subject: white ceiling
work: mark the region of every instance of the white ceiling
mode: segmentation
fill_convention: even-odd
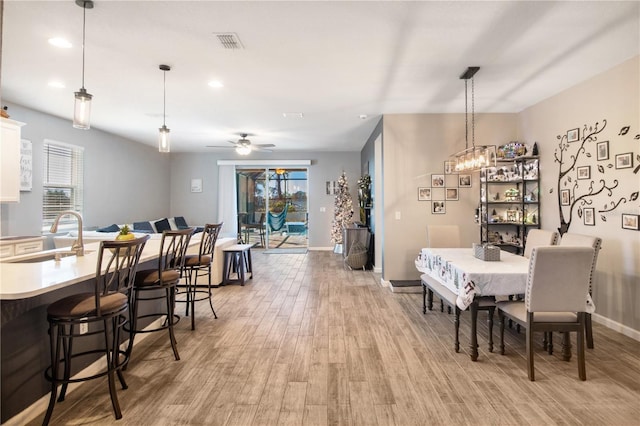
[[[158,66],[166,63],[173,68],[166,76],[166,123],[172,133],[172,151],[207,152],[206,145],[222,145],[246,131],[254,143],[274,143],[277,151],[347,151],[360,150],[382,114],[464,112],[464,83],[458,78],[468,65],[482,67],[475,78],[475,112],[516,112],[640,54],[640,3],[636,1],[553,2],[549,1],[354,1],[99,1],[86,14],[86,58],[85,87],[93,96],[91,126],[155,147],[163,111],[163,75]],[[71,120],[74,94],[81,86],[82,52],[82,10],[73,0],[57,1],[5,0],[2,45],[2,99]],[[245,49],[225,50],[213,33],[236,32]],[[65,37],[73,43],[72,49],[54,48],[46,42],[50,37]],[[223,81],[224,89],[211,89],[206,83],[215,79]],[[282,117],[284,112],[303,112],[303,119]],[[58,90],[47,85],[52,80],[62,81],[66,87]]]

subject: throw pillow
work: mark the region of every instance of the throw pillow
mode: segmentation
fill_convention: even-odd
[[[133,224],[133,228],[134,232],[154,233],[154,231],[152,227],[150,222],[146,221],[147,222],[134,222]]]
[[[158,233],[162,233],[162,232],[171,230],[171,228],[168,220],[167,218],[154,222],[154,225]]]
[[[119,232],[120,230],[120,229],[117,224],[113,224],[111,225],[106,227],[100,228],[95,231],[99,232]]]
[[[179,216],[181,217],[176,217],[174,218],[176,225],[178,228],[179,229],[184,229],[189,228],[185,219],[183,218],[185,217]]]

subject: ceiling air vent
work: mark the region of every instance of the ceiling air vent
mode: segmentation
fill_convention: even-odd
[[[214,33],[214,34],[225,49],[243,49],[243,46],[238,37],[236,33]]]

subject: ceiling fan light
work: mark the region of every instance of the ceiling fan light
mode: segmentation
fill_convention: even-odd
[[[236,152],[240,155],[248,155],[250,154],[252,150],[250,145],[238,145],[236,148]]]

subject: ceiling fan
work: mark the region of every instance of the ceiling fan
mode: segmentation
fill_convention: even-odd
[[[273,144],[252,144],[251,141],[246,137],[250,135],[246,133],[240,133],[241,138],[237,141],[227,141],[232,144],[235,145],[235,149],[238,154],[242,155],[246,155],[250,154],[252,150],[268,152],[273,152],[269,149],[276,146]],[[215,146],[209,145],[206,147],[217,148],[231,148],[233,147],[221,146]]]

